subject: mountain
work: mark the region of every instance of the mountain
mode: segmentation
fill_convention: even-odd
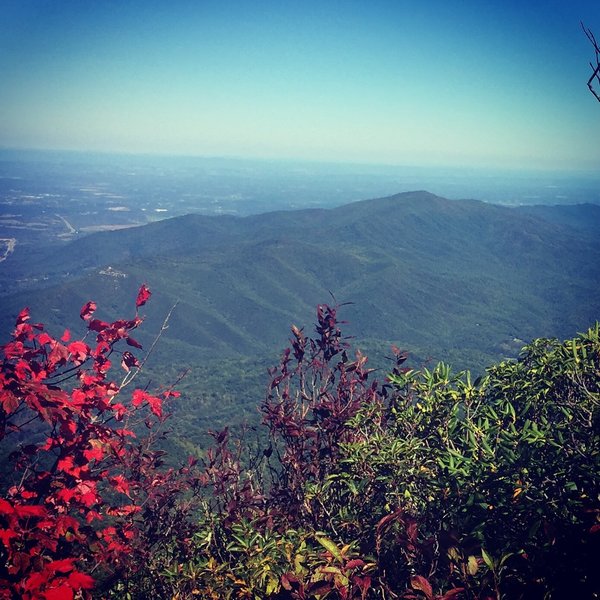
[[[600,205],[585,203],[584,204],[566,205],[540,205],[524,206],[518,207],[519,211],[557,224],[570,226],[581,233],[597,236],[600,229]]]
[[[99,233],[79,239],[28,265],[27,279],[38,281],[2,298],[4,323],[26,302],[45,316],[50,308],[54,322],[65,322],[64,308],[77,309],[90,295],[109,310],[120,310],[141,281],[147,281],[156,293],[154,302],[159,314],[178,298],[180,302],[168,335],[205,352],[246,353],[254,347],[266,349],[284,338],[290,322],[301,317],[309,318],[316,303],[330,301],[329,290],[340,300],[355,303],[347,310],[355,335],[403,341],[422,347],[430,338],[433,348],[462,345],[484,328],[489,338],[488,351],[504,338],[526,338],[545,333],[566,333],[587,324],[599,314],[594,292],[600,273],[599,244],[574,230],[571,218],[565,226],[556,215],[556,207],[539,207],[523,211],[472,201],[450,201],[421,191],[359,202],[328,210],[283,211],[242,218],[189,215],[126,230]],[[577,224],[584,226],[599,208],[590,204],[562,210],[578,213]],[[17,288],[9,259],[0,265],[0,285]]]
[[[384,355],[392,342],[410,351],[418,363],[430,356],[463,367],[479,369],[504,356],[513,356],[525,341],[538,336],[566,337],[589,326],[600,314],[600,240],[586,224],[599,217],[595,206],[509,208],[471,200],[449,200],[424,192],[411,192],[324,209],[274,212],[246,217],[188,215],[129,229],[93,234],[26,260],[10,258],[0,264],[0,327],[7,333],[19,309],[30,306],[34,320],[48,323],[55,329],[66,325],[83,330],[83,324],[76,318],[83,303],[92,298],[100,305],[98,317],[107,319],[130,315],[138,284],[146,282],[154,293],[140,339],[147,347],[171,306],[178,303],[152,362],[158,371],[178,364],[191,365],[200,380],[220,380],[225,390],[240,385],[239,365],[245,362],[273,363],[286,342],[290,324],[311,326],[316,303],[351,302],[341,313],[356,344],[377,355]]]

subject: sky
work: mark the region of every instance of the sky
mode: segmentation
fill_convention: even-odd
[[[586,87],[594,50],[580,28],[580,20],[600,36],[600,0],[367,0],[213,0],[84,0],[1,0],[0,5],[0,147],[306,160],[423,166],[504,167],[522,169],[596,169],[600,167],[600,105]]]

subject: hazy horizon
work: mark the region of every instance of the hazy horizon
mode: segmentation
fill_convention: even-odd
[[[473,199],[505,205],[600,203],[600,171],[594,170],[519,169],[476,167],[469,168],[310,161],[306,160],[213,157],[47,150],[12,150],[0,148],[0,194],[3,200],[0,213],[9,211],[12,203],[29,195],[47,197],[49,192],[65,200],[80,198],[83,207],[93,188],[94,204],[103,197],[109,205],[126,203],[134,212],[143,206],[165,218],[186,212],[221,213],[244,215],[283,209],[318,207],[322,208],[410,191],[423,190],[451,199]]]
[[[120,153],[369,164],[476,168],[590,170],[600,167],[600,108],[586,86],[594,51],[581,29],[580,20],[596,32],[600,27],[600,2],[590,0],[552,1],[541,7],[514,1],[450,4],[437,0],[414,5],[405,1],[277,3],[269,0],[249,4],[235,0],[194,2],[178,0],[167,5],[155,1],[50,2],[8,0],[0,9],[0,64],[3,74],[3,109],[0,113],[0,147]]]

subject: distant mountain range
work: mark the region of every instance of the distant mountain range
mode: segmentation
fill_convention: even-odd
[[[538,336],[567,336],[590,325],[600,314],[600,205],[585,205],[508,208],[472,200],[449,200],[421,191],[343,205],[337,208],[274,212],[245,217],[188,215],[129,229],[92,234],[59,247],[25,256],[12,255],[0,265],[0,322],[5,338],[19,309],[30,306],[34,320],[47,322],[55,328],[67,325],[83,328],[77,317],[81,305],[90,298],[99,302],[101,319],[128,315],[139,283],[146,282],[154,292],[142,337],[147,343],[170,307],[178,302],[158,355],[161,361],[215,361],[238,355],[276,355],[286,342],[290,323],[310,326],[317,302],[352,302],[341,312],[359,346],[384,349],[391,342],[406,348],[422,360],[428,356],[477,369],[500,357],[513,355],[525,340]]]

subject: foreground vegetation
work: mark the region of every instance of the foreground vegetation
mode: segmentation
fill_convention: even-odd
[[[152,449],[176,392],[135,389],[136,376],[144,364],[132,354],[140,344],[130,335],[142,322],[138,312],[150,296],[144,285],[137,296],[135,318],[107,323],[93,318],[95,303],[87,303],[80,312],[89,330],[84,340],[71,341],[68,331],[58,340],[21,312],[11,342],[3,347],[0,400],[1,437],[15,446],[0,509],[0,598],[44,598],[52,600],[92,596],[122,598],[384,599],[395,598],[592,598],[600,594],[600,581],[596,561],[600,548],[600,450],[598,404],[600,397],[600,331],[598,325],[566,343],[540,338],[524,348],[518,360],[498,363],[474,382],[468,372],[454,373],[442,362],[432,369],[412,370],[405,367],[406,354],[395,347],[391,374],[382,383],[374,380],[365,356],[352,354],[338,323],[337,307],[319,305],[314,336],[293,326],[290,345],[271,374],[271,384],[261,408],[264,433],[233,437],[227,429],[212,433],[213,447],[176,470],[163,466],[161,453]],[[122,365],[118,383],[111,362]]]

